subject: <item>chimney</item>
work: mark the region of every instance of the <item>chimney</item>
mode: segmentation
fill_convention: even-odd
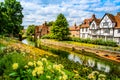
[[[96,18],[94,13],[92,16],[92,19],[95,19]]]
[[[43,24],[43,26],[46,26],[47,24],[46,20]]]
[[[117,15],[120,16],[120,12],[118,12]]]
[[[76,23],[74,24],[75,30],[77,28]]]

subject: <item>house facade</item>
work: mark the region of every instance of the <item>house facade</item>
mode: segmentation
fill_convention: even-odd
[[[86,38],[90,37],[89,32],[90,23],[96,18],[95,15],[91,15],[93,16],[89,19],[85,19],[83,23],[81,24],[80,29],[80,38]]]
[[[99,38],[100,31],[99,22],[100,24],[100,19],[95,18],[91,23],[89,29],[89,34],[90,38],[94,39],[95,38]]]
[[[70,37],[80,37],[80,27],[75,24],[74,25],[74,26],[69,27]]]
[[[49,33],[50,31],[49,26],[46,25],[46,22],[43,24],[35,27],[35,38],[40,38],[45,35]]]
[[[119,13],[115,16],[111,14],[107,13],[102,17],[102,19],[101,20],[97,19],[95,19],[91,22],[89,30],[90,32],[89,31],[90,35],[90,38],[94,38],[92,39],[97,38],[101,38],[105,40],[112,40],[118,43],[119,45],[120,43],[120,13]]]

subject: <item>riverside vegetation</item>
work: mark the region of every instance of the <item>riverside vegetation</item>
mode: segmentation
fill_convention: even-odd
[[[79,64],[69,60],[63,57],[61,57],[57,55],[50,53],[52,52],[47,52],[37,48],[23,44],[20,42],[16,40],[9,38],[0,38],[0,74],[0,79],[5,79],[10,80],[8,79],[13,79],[22,80],[20,79],[26,80],[30,79],[34,80],[38,79],[51,80],[108,80],[106,79],[110,80],[109,75],[108,77],[105,73],[98,71],[93,71],[95,70],[89,67],[83,66]],[[113,75],[112,79],[119,79],[118,77],[114,77]],[[19,43],[19,47],[18,45]],[[9,45],[9,49],[8,47]]]

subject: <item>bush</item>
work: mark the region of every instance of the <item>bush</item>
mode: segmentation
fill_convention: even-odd
[[[48,34],[41,37],[43,39],[56,39],[56,37],[55,36],[51,34]]]
[[[19,63],[20,64],[20,68],[24,67],[23,66],[27,61],[23,55],[24,54],[22,54],[15,52],[10,52],[12,53],[8,53],[1,58],[0,61],[0,75],[2,75],[4,76],[5,75],[8,75],[12,70],[13,69],[9,66],[12,66],[13,63]],[[5,74],[3,75],[3,73]]]
[[[108,46],[117,47],[118,46],[116,42],[110,40],[106,40],[106,41],[102,39],[93,39],[95,40],[88,38],[85,39],[73,37],[68,39],[70,40],[68,41],[73,41],[83,43],[87,43],[91,44],[100,45]]]

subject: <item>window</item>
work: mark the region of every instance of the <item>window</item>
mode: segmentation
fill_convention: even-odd
[[[83,33],[82,38],[85,38],[85,34],[84,35]]]
[[[87,33],[87,29],[86,27],[86,31]]]
[[[120,29],[118,29],[118,33],[120,33]]]
[[[82,28],[82,33],[84,30],[84,28]]]
[[[92,28],[94,29],[95,28],[95,24],[92,24]]]
[[[103,25],[104,26],[108,26],[108,22],[104,22]]]
[[[43,31],[41,30],[43,29],[39,28],[39,32]]]
[[[110,33],[110,30],[109,29],[105,29],[104,32],[105,33]]]

